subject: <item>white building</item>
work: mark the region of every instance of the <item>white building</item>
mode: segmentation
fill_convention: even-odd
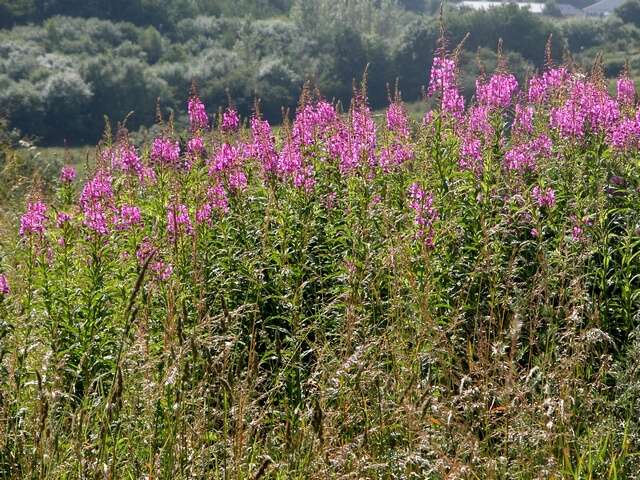
[[[512,4],[536,14],[542,14],[544,10],[545,4],[543,3],[510,2],[493,1],[477,0],[479,1],[469,0],[464,0],[456,4],[459,8],[468,8],[476,10],[487,10],[505,5]]]

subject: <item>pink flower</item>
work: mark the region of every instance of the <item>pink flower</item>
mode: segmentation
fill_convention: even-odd
[[[84,219],[83,224],[95,232],[105,236],[109,231],[108,226],[108,220],[109,214],[113,208],[113,202],[112,177],[100,169],[96,174],[84,187],[80,197],[80,205],[83,211]]]
[[[10,290],[7,278],[4,274],[0,274],[0,294],[4,296],[4,295],[8,295],[10,292]]]
[[[203,153],[205,149],[204,142],[202,138],[197,136],[190,139],[187,144],[187,152],[192,155],[197,155]]]
[[[188,102],[188,111],[191,130],[195,131],[209,128],[208,127],[208,118],[205,107],[202,101],[196,96],[192,96]]]
[[[402,138],[406,138],[409,137],[409,133],[408,119],[405,111],[401,103],[393,101],[387,110],[386,115],[386,121],[388,130],[397,134]]]
[[[461,143],[459,165],[462,170],[468,170],[472,172],[477,176],[481,175],[484,169],[481,143],[479,139],[471,138],[466,139],[462,138]]]
[[[229,211],[227,194],[222,184],[218,183],[215,186],[211,187],[207,190],[207,197],[212,207],[219,211],[222,214],[226,213]]]
[[[338,158],[340,171],[344,174],[350,173],[363,166],[376,166],[376,151],[377,144],[376,127],[369,109],[362,98],[357,98],[351,111],[350,124],[338,123],[333,134],[328,140],[328,151],[330,155]]]
[[[136,226],[141,226],[142,222],[140,210],[138,207],[129,205],[123,205],[116,214],[114,218],[114,224],[117,230],[123,231],[128,230]]]
[[[246,189],[247,185],[247,178],[245,173],[241,170],[235,170],[230,173],[228,178],[229,188],[233,191],[241,191]]]
[[[457,89],[451,88],[452,89],[445,90],[442,95],[442,112],[450,114],[454,119],[461,119],[464,111],[464,99]]]
[[[306,193],[313,191],[316,183],[314,171],[312,164],[307,166],[299,169],[295,172],[294,177],[294,185],[296,188],[303,189]]]
[[[415,213],[414,221],[418,228],[417,237],[424,240],[427,246],[433,247],[434,232],[433,225],[438,218],[438,212],[433,205],[433,195],[424,191],[418,183],[413,183],[409,188],[408,193],[410,202],[409,206]]]
[[[514,134],[529,134],[533,133],[533,124],[534,108],[530,106],[524,106],[520,104],[517,104],[515,110],[515,115],[513,125],[513,130]]]
[[[325,135],[337,119],[337,114],[333,105],[325,101],[321,101],[314,105],[310,104],[305,105],[297,111],[296,116],[291,135],[293,142],[300,145],[311,145],[317,138]]]
[[[528,96],[529,103],[541,103],[547,99],[551,92],[552,92],[565,84],[570,77],[565,67],[561,67],[559,68],[551,69],[544,72],[542,76],[535,76],[529,81]]]
[[[507,108],[511,103],[511,98],[518,87],[518,83],[515,77],[511,74],[494,74],[487,83],[482,84],[480,80],[476,80],[476,96],[479,103],[490,108]]]
[[[555,191],[550,187],[544,190],[542,190],[537,184],[533,189],[531,193],[532,197],[539,207],[544,207],[551,208],[555,203]]]
[[[160,260],[151,263],[150,268],[157,276],[161,281],[167,281],[173,273],[173,266]]]
[[[558,130],[561,136],[566,139],[573,138],[583,138],[585,130],[585,121],[586,117],[585,113],[577,102],[569,100],[561,107],[552,108],[550,115],[550,126]]]
[[[583,229],[577,224],[572,227],[572,238],[574,241],[578,241],[582,239]]]
[[[151,161],[156,164],[168,166],[176,168],[180,167],[180,162],[179,158],[180,154],[180,148],[179,143],[166,138],[156,138],[153,142],[151,154]]]
[[[430,76],[427,94],[432,97],[437,91],[444,91],[455,87],[456,79],[456,65],[454,60],[442,56],[434,58]]]
[[[552,141],[545,135],[541,135],[527,143],[514,146],[505,153],[504,162],[504,167],[508,170],[517,171],[521,172],[527,170],[531,171],[535,169],[537,164],[537,159],[550,156],[552,152]]]
[[[443,56],[434,58],[431,71],[428,89],[427,93],[430,97],[437,93],[441,93],[441,110],[456,119],[460,119],[464,111],[464,99],[458,90],[456,82],[456,65],[455,60]]]
[[[217,172],[224,171],[237,164],[240,158],[241,152],[238,147],[223,143],[221,147],[217,152],[214,157],[209,163],[209,175],[213,175]]]
[[[68,214],[64,212],[59,212],[57,215],[57,224],[58,228],[62,228],[70,222],[72,217]]]
[[[157,250],[153,245],[151,241],[148,237],[145,237],[137,248],[136,252],[136,256],[140,264],[144,264],[150,256],[154,254]]]
[[[67,165],[66,165],[61,169],[60,176],[60,181],[63,183],[69,184],[73,182],[73,181],[76,177],[77,176],[76,171],[73,166]]]
[[[121,167],[124,172],[134,173],[139,176],[143,173],[143,165],[136,151],[135,147],[129,144],[124,144],[117,147],[117,155]]]
[[[48,219],[47,214],[47,205],[40,201],[35,202],[28,202],[27,211],[22,217],[19,233],[22,236],[33,234],[37,234],[41,235],[45,233],[46,228],[45,223]]]
[[[413,151],[410,147],[398,142],[394,142],[389,146],[382,149],[379,159],[379,166],[386,172],[391,171],[392,168],[401,164],[411,159],[413,155]]]
[[[617,80],[617,101],[620,106],[632,106],[635,101],[635,97],[636,93],[634,81],[627,77],[622,77]]]
[[[212,205],[209,203],[204,203],[196,212],[196,222],[199,224],[211,224],[211,217],[213,209]]]
[[[240,119],[238,114],[236,110],[231,108],[227,108],[223,114],[221,123],[220,127],[223,132],[233,132],[238,130],[240,125]]]
[[[302,168],[303,162],[302,155],[299,147],[292,141],[288,141],[283,147],[278,157],[278,173],[281,178],[286,178],[295,174],[298,170]]]
[[[489,118],[490,109],[486,106],[477,105],[470,108],[468,112],[468,133],[483,138],[487,140],[491,138],[493,134],[493,128],[490,123]]]
[[[251,156],[255,157],[261,162],[263,171],[266,176],[275,174],[277,169],[278,158],[275,147],[275,140],[269,122],[255,117],[251,121],[251,127],[253,139],[253,143],[250,149]]]
[[[640,124],[637,119],[625,118],[610,128],[608,135],[608,142],[616,151],[625,151],[637,148],[640,142]]]
[[[172,236],[182,232],[189,234],[193,233],[193,227],[189,215],[187,206],[183,204],[170,204],[167,209],[167,232]]]

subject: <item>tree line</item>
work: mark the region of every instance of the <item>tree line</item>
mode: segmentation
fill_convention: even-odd
[[[326,98],[348,105],[354,79],[360,78],[367,67],[371,103],[374,109],[388,104],[388,85],[397,82],[405,100],[419,100],[441,31],[437,3],[423,0],[258,0],[162,0],[144,0],[103,2],[67,0],[0,0],[0,17],[5,28],[0,31],[0,114],[8,118],[10,126],[47,144],[95,142],[103,128],[105,115],[114,120],[123,120],[133,110],[127,125],[131,129],[154,124],[157,98],[163,112],[179,111],[194,82],[211,112],[232,103],[246,117],[260,98],[262,115],[273,121],[281,120],[283,108],[294,109],[304,81],[311,81]],[[554,57],[562,60],[563,52],[573,52],[579,62],[592,59],[594,50],[610,43],[619,51],[607,73],[614,74],[624,65],[623,54],[640,44],[640,31],[634,23],[615,16],[606,20],[581,19],[562,21],[534,15],[511,4],[491,11],[445,11],[447,37],[452,49],[470,32],[464,44],[461,81],[466,96],[473,92],[473,79],[479,69],[495,67],[497,42],[501,38],[510,67],[521,80],[545,63],[545,44],[551,35]]]

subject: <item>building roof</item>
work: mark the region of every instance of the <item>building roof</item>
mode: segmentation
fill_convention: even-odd
[[[563,3],[558,3],[557,6],[562,16],[582,16],[586,15],[584,11],[572,5]]]
[[[610,14],[619,6],[623,4],[627,0],[601,0],[594,4],[584,8],[583,10],[587,15],[596,16],[605,16]]]

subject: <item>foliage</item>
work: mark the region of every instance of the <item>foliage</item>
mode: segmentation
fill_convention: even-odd
[[[626,23],[631,23],[637,26],[640,26],[640,1],[636,0],[628,0],[621,5],[615,10],[615,14],[619,17]]]
[[[0,111],[12,125],[47,145],[95,143],[100,136],[104,115],[121,122],[131,110],[127,125],[132,131],[153,124],[156,97],[164,114],[179,110],[180,100],[189,93],[194,80],[212,112],[233,103],[245,117],[251,114],[258,97],[262,100],[262,113],[272,122],[280,121],[282,109],[293,110],[304,83],[310,79],[327,96],[348,105],[354,81],[367,69],[371,94],[369,100],[374,109],[384,108],[388,100],[387,85],[398,83],[406,101],[419,100],[426,77],[424,65],[430,64],[440,30],[436,3],[407,1],[285,0],[242,1],[178,0],[145,0],[105,2],[65,0],[25,0],[0,4],[9,12],[0,34]],[[559,59],[566,43],[586,68],[593,62],[598,48],[611,44],[611,58],[628,56],[632,66],[640,44],[640,30],[619,20],[557,22],[508,5],[488,12],[456,11],[445,15],[453,46],[470,33],[462,49],[473,54],[480,48],[494,50],[502,37],[507,53],[521,55],[523,67],[543,68],[545,51],[541,47],[552,33],[552,54]],[[43,96],[49,84],[65,89],[56,100]],[[464,62],[465,75],[473,75],[471,62]],[[521,78],[526,73],[516,64],[512,67]],[[61,110],[54,106],[67,99],[71,102]],[[175,120],[183,126],[184,117]]]

